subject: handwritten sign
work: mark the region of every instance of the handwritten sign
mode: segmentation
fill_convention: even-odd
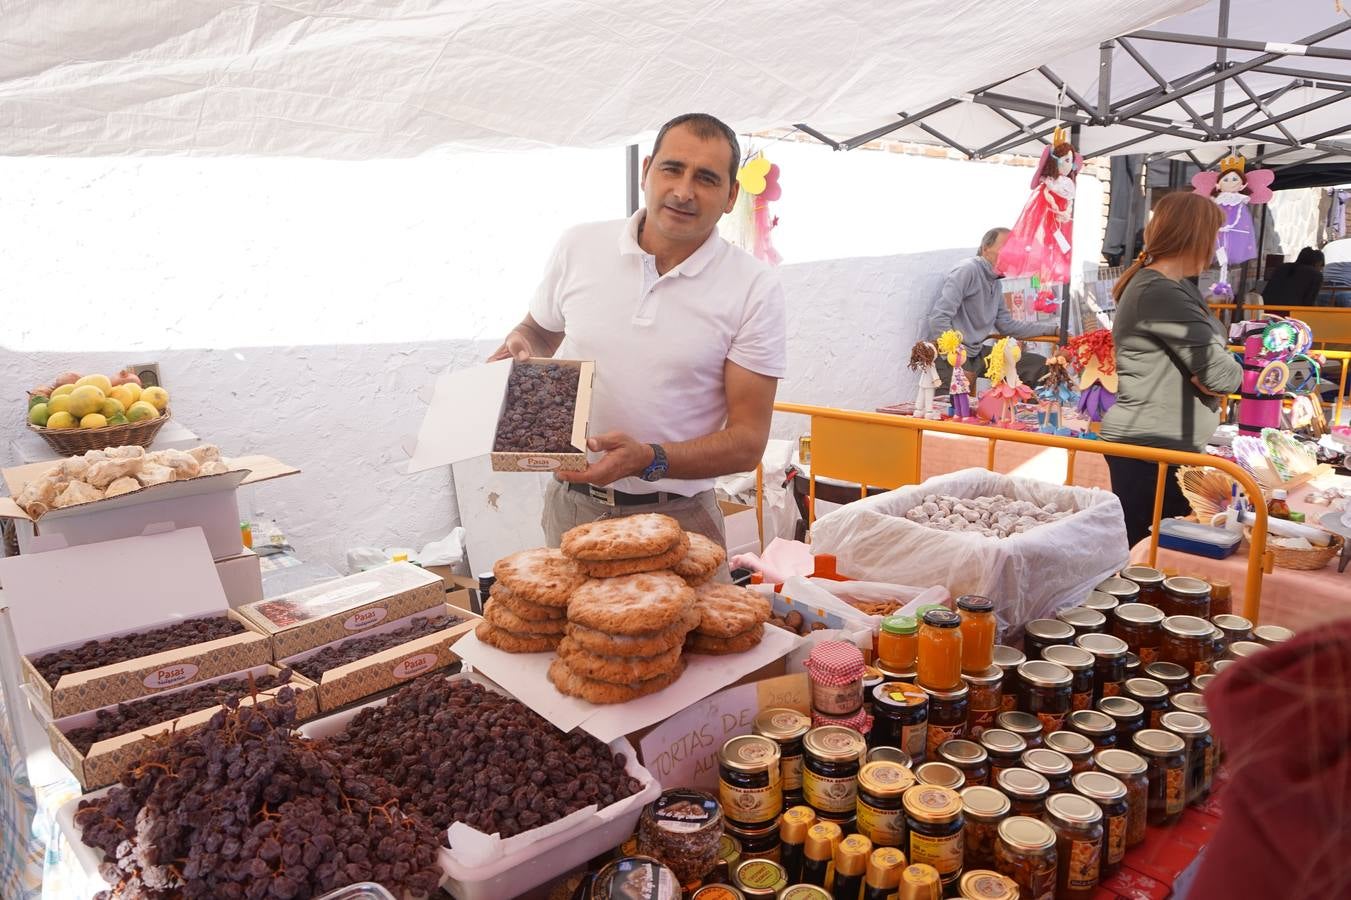
[[[665,721],[640,740],[640,750],[644,764],[664,789],[679,786],[716,790],[718,778],[717,752],[729,738],[752,733],[755,716],[763,709],[786,707],[809,713],[809,689],[806,674],[794,674],[725,689],[693,704]]]

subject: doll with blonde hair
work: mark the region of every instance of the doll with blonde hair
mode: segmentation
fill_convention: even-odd
[[[949,386],[949,395],[952,417],[959,419],[970,419],[972,415],[970,400],[971,387],[968,375],[964,368],[968,358],[968,353],[962,343],[963,333],[954,329],[949,329],[940,335],[937,342],[937,349],[946,359],[952,370]]]
[[[996,342],[988,357],[985,375],[992,385],[980,399],[977,411],[979,416],[996,424],[1011,425],[1014,420],[1014,412],[1018,402],[1029,400],[1034,396],[1033,391],[1021,381],[1016,368],[1022,350],[1014,338],[1003,338]]]

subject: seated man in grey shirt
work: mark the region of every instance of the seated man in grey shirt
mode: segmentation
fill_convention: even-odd
[[[955,329],[961,332],[968,355],[966,368],[971,374],[970,381],[974,389],[977,378],[983,375],[990,349],[986,340],[995,334],[1023,339],[1058,334],[1058,328],[1046,324],[1015,319],[1005,305],[995,264],[1009,234],[1009,228],[991,228],[982,238],[978,254],[959,263],[947,274],[940,295],[931,312],[927,331],[928,339],[935,340],[946,330]],[[1016,366],[1020,379],[1034,388],[1045,371],[1045,356],[1025,352]],[[942,384],[939,393],[947,393],[952,370],[945,357],[939,356],[938,369]]]

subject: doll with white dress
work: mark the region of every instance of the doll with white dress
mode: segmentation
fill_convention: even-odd
[[[942,383],[936,367],[938,353],[934,343],[921,341],[913,345],[909,369],[918,373],[919,379],[913,416],[929,419],[941,419],[940,415],[934,408],[935,391]]]

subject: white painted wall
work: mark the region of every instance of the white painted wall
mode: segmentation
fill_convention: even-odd
[[[468,366],[486,355],[521,314],[553,241],[565,225],[623,214],[623,153],[613,150],[458,155],[450,158],[350,163],[236,159],[0,160],[0,422],[14,430],[23,419],[23,390],[64,370],[112,370],[127,362],[160,361],[178,419],[231,453],[267,452],[300,466],[304,474],[257,488],[246,502],[280,520],[302,555],[341,566],[343,550],[358,544],[418,546],[447,532],[457,520],[449,470],[402,476],[400,442],[421,420],[416,391],[445,365]],[[779,142],[768,153],[784,169],[777,240],[790,307],[790,373],[779,393],[786,400],[863,408],[909,399],[914,380],[903,365],[943,274],[992,224],[1011,224],[1025,201],[1030,170],[878,152],[835,153],[819,146]],[[1096,213],[1081,184],[1080,210]],[[7,442],[0,442],[0,459],[13,463]],[[797,432],[791,421],[776,429],[785,436]]]

